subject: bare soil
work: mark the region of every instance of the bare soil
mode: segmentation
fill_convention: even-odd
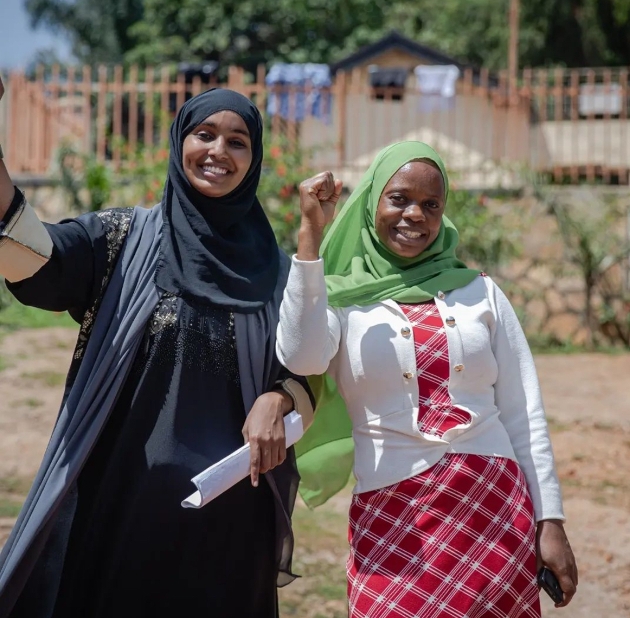
[[[544,615],[571,618],[630,618],[630,355],[573,354],[536,356],[536,361],[544,395],[559,473],[563,484],[568,534],[577,557],[580,573],[578,593],[568,608],[556,611],[543,595]],[[55,420],[76,335],[72,329],[54,328],[37,330],[24,330],[5,336],[0,344],[0,505],[17,504],[24,496],[37,469]],[[346,493],[312,513],[299,503],[295,514],[297,544],[294,567],[303,577],[281,591],[282,615],[306,618],[329,618],[345,615],[343,568],[347,550],[345,539],[345,516],[350,497]],[[14,521],[13,516],[0,517],[0,546],[4,543]]]

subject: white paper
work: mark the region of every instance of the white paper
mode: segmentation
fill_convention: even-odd
[[[205,470],[191,479],[198,490],[180,503],[185,508],[200,508],[249,475],[250,471],[250,446],[247,444]],[[301,438],[303,434],[303,427],[302,418],[295,410],[284,417],[286,444],[288,448]]]

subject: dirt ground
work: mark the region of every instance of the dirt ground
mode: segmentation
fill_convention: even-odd
[[[557,611],[543,598],[545,618],[630,618],[630,355],[593,355],[545,355],[536,358],[549,420],[559,472],[563,485],[568,533],[578,560],[580,579],[578,593],[569,608]],[[72,329],[25,330],[5,336],[0,345],[0,504],[18,504],[23,497],[38,466],[55,418],[76,334]],[[346,549],[341,541],[345,536],[345,512],[348,499],[345,495],[312,513],[300,505],[296,513],[297,539],[296,560],[304,577],[282,591],[283,614],[305,618],[343,616],[344,583],[341,579]],[[309,576],[316,562],[327,579],[326,584],[316,595],[309,586]],[[0,546],[13,525],[13,517],[0,517]]]

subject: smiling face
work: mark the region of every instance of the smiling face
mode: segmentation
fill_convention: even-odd
[[[239,186],[245,177],[252,163],[252,148],[250,136],[244,120],[237,114],[231,111],[222,111],[211,115],[195,128],[185,138],[183,144],[182,163],[185,174],[191,185],[203,195],[215,198],[225,196]]]
[[[375,229],[380,240],[392,253],[404,258],[416,258],[435,240],[439,232],[445,205],[445,185],[440,171],[431,164],[424,161],[412,161],[402,166],[392,177],[384,188],[378,203],[375,219]]]

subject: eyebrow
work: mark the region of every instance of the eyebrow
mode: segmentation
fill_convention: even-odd
[[[228,129],[230,133],[235,133],[243,135],[249,139],[250,139],[250,134],[246,129],[234,128],[232,129]],[[213,122],[209,122],[203,121],[205,122],[200,123],[197,128],[204,126],[210,128],[217,130],[218,126]]]
[[[395,186],[386,192],[387,196],[397,192],[410,192],[414,190],[414,187],[410,187],[405,185],[401,186]],[[443,199],[445,195],[431,194],[427,194],[426,197],[434,199]]]

